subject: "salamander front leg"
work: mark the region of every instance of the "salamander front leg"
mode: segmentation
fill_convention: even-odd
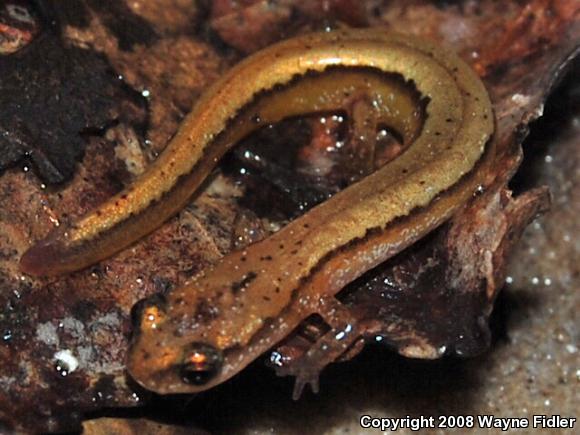
[[[305,386],[309,384],[314,393],[318,392],[318,380],[320,372],[329,364],[335,361],[355,346],[362,343],[361,333],[358,326],[357,321],[348,309],[334,297],[323,299],[318,312],[330,327],[328,331],[318,338],[314,344],[304,353],[298,357],[281,363],[276,368],[276,373],[280,376],[286,376],[291,375],[296,377],[293,395],[294,401],[299,398]]]

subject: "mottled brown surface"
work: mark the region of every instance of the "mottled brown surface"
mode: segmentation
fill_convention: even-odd
[[[92,50],[69,46],[60,38],[58,27],[45,23],[41,33],[32,37],[28,44],[12,54],[0,56],[0,108],[0,144],[2,151],[0,158],[0,172],[17,164],[32,166],[45,183],[52,185],[70,180],[75,171],[77,161],[83,157],[86,142],[83,137],[108,128],[117,120],[135,126],[143,125],[145,116],[144,103],[137,93],[129,89],[112,73],[105,58]],[[40,20],[40,12],[35,16],[31,10],[30,17]],[[27,10],[24,5],[19,5],[22,14]],[[21,34],[26,30],[17,29]]]
[[[299,32],[311,31],[323,28],[331,29],[340,24],[355,27],[365,27],[369,23],[367,3],[354,0],[327,0],[321,1],[299,0],[282,0],[273,2],[266,0],[246,0],[233,2],[229,0],[217,0],[212,3],[209,24],[210,28],[215,31],[224,42],[244,53],[251,53],[279,40]]]
[[[148,90],[150,122],[146,133],[122,124],[104,135],[90,137],[86,155],[71,183],[58,190],[45,190],[33,173],[10,169],[0,177],[0,332],[0,420],[11,426],[56,430],[76,427],[84,412],[142,403],[150,397],[126,383],[124,364],[131,306],[143,296],[179,285],[232,247],[232,231],[240,221],[240,209],[249,228],[256,215],[241,209],[237,201],[245,189],[219,174],[201,195],[181,213],[148,238],[90,270],[53,280],[33,280],[19,274],[16,263],[23,250],[60,221],[87,211],[141,171],[170,136],[192,101],[239,56],[214,39],[218,36],[227,43],[227,37],[200,18],[210,13],[177,1],[155,0],[116,5],[113,14],[93,0],[78,9],[63,1],[67,24],[62,30],[67,42],[99,51],[134,90]],[[502,328],[492,352],[470,361],[450,361],[428,364],[401,359],[375,345],[352,362],[330,368],[323,375],[320,396],[307,395],[297,404],[290,400],[291,380],[277,378],[259,362],[231,382],[194,399],[154,399],[143,413],[226,432],[275,429],[286,434],[302,431],[306,423],[315,432],[358,428],[358,414],[365,411],[385,415],[500,412],[504,415],[526,415],[536,412],[571,414],[577,408],[578,332],[574,316],[578,309],[578,249],[576,245],[578,190],[569,180],[578,179],[577,131],[550,150],[550,162],[531,172],[540,182],[525,185],[526,189],[546,182],[554,189],[554,209],[538,230],[532,225],[511,272],[508,292],[500,301]],[[508,228],[518,232],[545,201],[544,190],[534,190],[512,199],[505,188],[519,161],[518,146],[525,123],[541,114],[546,94],[566,57],[571,54],[579,36],[574,2],[550,1],[554,13],[540,15],[545,28],[560,30],[538,40],[538,26],[516,27],[518,31],[502,32],[524,13],[536,18],[537,12],[511,4],[463,2],[458,6],[442,6],[416,1],[368,7],[367,22],[427,36],[453,47],[485,74],[499,120],[497,141],[502,152],[496,180],[455,223],[391,262],[392,269],[373,272],[359,289],[351,289],[342,296],[352,306],[382,320],[382,329],[394,324],[399,332],[420,332],[428,346],[468,354],[481,352],[487,343],[486,320],[505,275],[504,261],[511,244]],[[380,273],[404,272],[406,267],[424,274],[400,275],[397,284],[417,298],[395,297],[402,303],[381,305]],[[433,327],[421,314],[422,295],[435,281],[441,285],[427,294],[429,301],[437,300],[447,311],[438,312]],[[55,353],[67,349],[80,361],[79,369],[65,376]],[[493,45],[514,47],[508,60],[489,51]],[[404,350],[410,334],[394,334],[390,343]],[[470,304],[454,307],[462,291],[469,295]],[[274,229],[277,223],[269,218],[257,227]],[[535,40],[529,44],[508,44],[509,34],[518,41]],[[265,396],[265,401],[247,401],[251,394]],[[426,269],[418,266],[429,258],[436,258]],[[252,32],[245,45],[257,44]],[[480,257],[473,254],[481,249],[490,253]],[[532,2],[536,9],[548,3]]]
[[[28,7],[30,5],[24,0],[15,0],[11,2],[4,2],[0,7],[0,54],[5,55],[15,53],[27,46],[37,36],[41,29],[41,25],[38,15]]]
[[[168,425],[143,419],[124,419],[102,418],[100,419],[90,420],[83,423],[83,434],[88,435],[139,435],[153,433],[160,435],[206,435],[210,432],[180,426]]]

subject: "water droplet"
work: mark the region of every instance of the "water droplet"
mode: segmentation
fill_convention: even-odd
[[[276,366],[280,367],[284,364],[282,362],[283,358],[282,355],[278,352],[275,351],[271,353],[270,358],[270,363]]]
[[[9,342],[13,337],[12,331],[9,329],[8,329],[4,331],[2,335],[2,340],[5,342]]]
[[[477,196],[482,195],[485,191],[485,187],[482,187],[484,186],[480,184],[475,190],[475,196]]]
[[[66,377],[77,369],[79,365],[78,360],[72,353],[70,350],[66,349],[57,352],[53,355],[56,360],[55,369],[62,377]]]

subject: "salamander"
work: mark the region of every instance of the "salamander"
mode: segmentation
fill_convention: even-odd
[[[345,99],[354,92],[366,92],[373,104],[376,125],[386,125],[399,133],[406,148],[397,158],[323,202],[272,235],[241,250],[226,255],[179,289],[141,301],[135,308],[135,332],[127,362],[130,375],[143,386],[160,394],[200,392],[225,381],[292,332],[308,316],[319,313],[330,329],[299,358],[282,371],[296,377],[295,398],[308,383],[316,391],[319,371],[349,350],[360,339],[363,332],[355,317],[334,297],[347,284],[440,226],[469,201],[484,181],[493,159],[494,116],[488,94],[476,74],[456,55],[415,37],[368,29],[310,34],[281,42],[252,55],[230,70],[199,100],[163,154],[141,179],[72,227],[67,238],[61,233],[40,244],[22,263],[28,271],[45,273],[56,266],[62,270],[76,269],[111,254],[151,230],[183,206],[227,150],[250,131],[291,116],[339,110]],[[41,249],[54,253],[50,268],[38,261]]]

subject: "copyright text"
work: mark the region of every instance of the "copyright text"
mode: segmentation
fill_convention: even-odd
[[[409,429],[413,431],[432,428],[443,429],[451,429],[455,428],[466,429],[474,428],[487,429],[499,429],[502,431],[508,431],[514,429],[524,429],[528,428],[541,429],[553,429],[574,428],[577,419],[574,417],[565,417],[558,415],[534,415],[530,417],[498,417],[491,415],[479,415],[475,416],[471,415],[445,416],[419,416],[415,417],[407,416],[398,418],[394,417],[374,417],[370,415],[364,415],[360,417],[360,427],[367,429],[374,429],[382,431],[397,431],[401,429]]]

